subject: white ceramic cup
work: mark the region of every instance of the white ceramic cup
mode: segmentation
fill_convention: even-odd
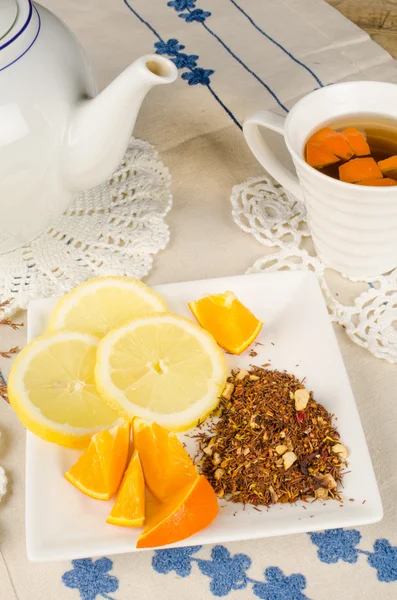
[[[328,177],[307,164],[304,159],[305,142],[311,134],[323,126],[336,120],[348,121],[348,116],[384,117],[397,120],[397,84],[363,81],[336,84],[319,89],[302,98],[292,109],[286,118],[267,111],[258,112],[245,120],[243,130],[248,145],[259,162],[289,192],[306,204],[309,227],[318,255],[324,263],[349,277],[368,279],[389,271],[397,266],[397,187],[373,187],[350,184]],[[297,176],[290,171],[274,154],[260,133],[259,126],[278,132],[283,136],[296,170]]]

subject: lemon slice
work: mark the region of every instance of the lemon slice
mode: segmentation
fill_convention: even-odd
[[[216,406],[225,385],[227,371],[223,353],[211,335],[188,319],[169,314],[159,314],[134,320],[122,327],[107,334],[101,341],[98,348],[95,376],[98,390],[111,407],[118,411],[123,418],[128,419],[138,416],[145,420],[157,423],[170,430],[179,431],[187,429],[206,417]]]
[[[95,386],[94,369],[99,338],[83,333],[68,331],[61,331],[36,338],[21,351],[12,367],[8,384],[9,400],[23,425],[31,431],[46,440],[69,447],[81,448],[87,445],[92,435],[98,431],[110,428],[122,422],[116,414],[101,398]]]
[[[109,276],[91,279],[81,284],[58,301],[51,316],[48,329],[52,331],[66,328],[92,334],[101,337],[111,330],[124,324],[132,319],[150,314],[162,312],[169,312],[162,298],[139,280],[126,277]]]

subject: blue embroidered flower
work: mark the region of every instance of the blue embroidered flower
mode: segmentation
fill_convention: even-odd
[[[107,574],[113,567],[113,562],[108,558],[104,557],[93,562],[92,559],[72,560],[73,569],[63,574],[62,581],[66,587],[79,590],[81,600],[95,600],[99,597],[112,600],[108,593],[116,592],[119,586],[119,581],[117,577]]]
[[[374,545],[374,553],[369,554],[368,559],[368,563],[377,570],[377,576],[379,581],[387,582],[389,583],[397,580],[397,546],[393,546],[385,539],[378,539]]]
[[[192,555],[200,550],[202,546],[189,546],[191,547],[178,548],[163,550],[157,550],[155,555],[152,560],[152,565],[155,570],[156,571],[161,574],[167,574],[173,570],[181,577],[186,577],[190,575],[191,569]]]
[[[192,70],[193,71],[182,73],[182,79],[187,80],[189,85],[198,85],[196,84],[209,85],[210,83],[210,77],[214,72],[214,70],[197,67]]]
[[[212,560],[205,560],[199,559],[198,564],[202,573],[212,579],[210,586],[211,592],[216,596],[225,596],[232,590],[236,590],[245,588],[247,584],[247,578],[246,571],[251,565],[251,560],[246,554],[237,554],[232,557],[226,547],[222,546],[217,546],[212,549],[211,556]]]
[[[306,596],[300,592],[306,588],[306,580],[304,576],[300,574],[295,574],[288,576],[284,576],[282,570],[276,567],[270,567],[265,570],[265,577],[267,582],[263,583],[259,582],[254,583],[253,587],[253,591],[255,595],[263,600],[307,600],[307,596]]]
[[[339,559],[348,563],[353,563],[357,562],[359,550],[355,549],[361,538],[361,533],[357,530],[331,529],[323,533],[311,533],[309,534],[313,543],[319,547],[318,556],[321,561],[330,564],[337,563]]]
[[[178,53],[175,58],[170,59],[174,62],[174,63],[178,69],[180,69],[187,68],[192,70],[193,69],[197,66],[197,59],[199,58],[198,55],[188,55],[184,53]]]
[[[167,5],[173,8],[178,12],[182,12],[186,10],[194,9],[196,0],[173,0],[169,2],[168,1]]]
[[[205,21],[211,14],[210,12],[204,11],[201,9],[195,9],[187,13],[185,13],[179,14],[179,17],[184,19],[188,23],[198,21],[196,22],[204,23]]]
[[[173,38],[166,41],[168,42],[163,41],[159,41],[154,44],[156,49],[156,53],[162,55],[174,56],[178,55],[179,51],[183,50],[186,46],[179,44],[178,39]]]

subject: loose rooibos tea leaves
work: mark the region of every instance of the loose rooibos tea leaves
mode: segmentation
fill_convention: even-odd
[[[338,430],[332,425],[332,417],[323,406],[317,403],[300,381],[290,374],[254,367],[250,372],[243,370],[233,372],[227,383],[221,403],[221,417],[213,421],[209,431],[199,436],[200,458],[201,469],[219,496],[232,501],[266,506],[278,502],[282,503],[321,498],[341,499],[338,489],[346,465],[347,451],[344,445],[340,443]]]

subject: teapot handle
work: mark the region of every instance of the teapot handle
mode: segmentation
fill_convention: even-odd
[[[247,143],[251,151],[259,162],[287,191],[300,200],[304,201],[298,178],[288,169],[281,162],[272,151],[261,135],[258,126],[262,126],[278,133],[284,137],[284,128],[285,118],[273,113],[269,111],[260,111],[245,119],[243,126],[243,132]]]

